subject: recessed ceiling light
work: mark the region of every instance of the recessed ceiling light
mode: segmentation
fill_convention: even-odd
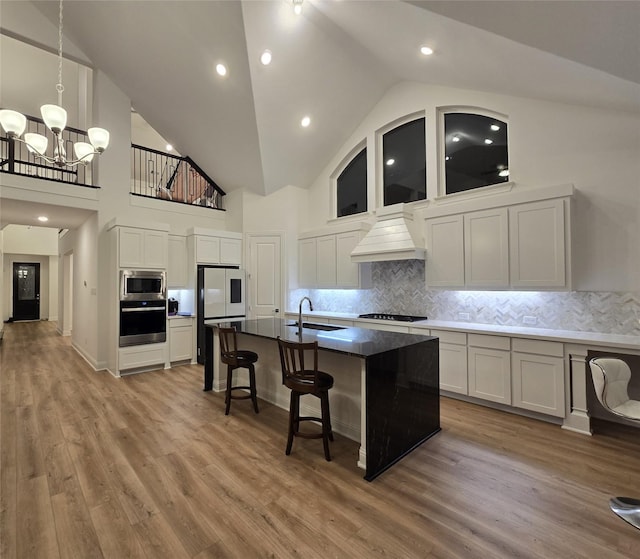
[[[225,76],[227,73],[227,69],[225,65],[221,63],[220,63],[216,65],[216,72],[221,76]]]
[[[492,144],[493,142],[494,141],[488,138],[487,137],[484,141],[484,143],[488,145],[488,144]]]
[[[386,161],[386,165],[389,166],[393,165],[395,163],[395,159],[391,158]]]
[[[166,151],[170,152],[171,151],[173,150],[173,146],[170,144],[166,144]]]
[[[508,169],[504,169],[500,171],[499,174],[500,177],[508,177],[509,175],[509,171]]]
[[[48,221],[48,217],[44,216],[40,216],[36,219],[38,219],[38,221],[42,222],[46,222]]]
[[[293,8],[295,15],[299,15],[298,16],[302,14],[302,8],[303,0],[293,0]]]
[[[420,47],[420,51],[422,55],[428,56],[433,54],[433,49],[425,45],[424,45]]]
[[[497,124],[492,124],[490,128],[491,128],[492,131],[498,131],[500,130],[500,126],[496,125]]]
[[[301,126],[306,127],[308,127],[310,124],[311,120],[309,116],[306,116],[302,118],[301,122]]]
[[[452,137],[452,142],[458,142],[460,141],[460,137],[456,135]]]
[[[272,55],[271,51],[267,49],[267,50],[263,51],[260,58],[261,63],[266,66],[270,64],[272,60]]]

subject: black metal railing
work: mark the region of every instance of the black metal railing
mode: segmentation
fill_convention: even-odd
[[[92,171],[91,164],[80,164],[76,167],[62,168],[47,162],[31,153],[22,141],[9,139],[3,131],[0,140],[0,172],[22,175],[89,187],[95,187],[92,183]],[[61,133],[68,159],[74,159],[73,144],[79,141],[88,143],[88,136],[84,131],[68,127]],[[47,127],[42,119],[35,117],[27,116],[27,125],[25,133],[32,132],[46,136],[49,141],[49,152],[55,144],[55,136]]]
[[[131,193],[135,195],[166,200],[185,204],[202,206],[222,210],[225,193],[190,157],[181,157],[137,145],[132,144],[132,174]]]

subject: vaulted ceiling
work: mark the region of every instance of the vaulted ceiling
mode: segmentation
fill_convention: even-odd
[[[225,191],[243,187],[265,195],[287,185],[308,187],[361,121],[392,86],[405,80],[640,112],[640,2],[596,1],[394,1],[304,0],[302,16],[294,16],[290,0],[238,1],[64,1],[65,35],[119,86],[145,120],[184,155],[190,155]],[[37,1],[33,5],[57,25],[57,2]],[[273,62],[264,67],[258,59],[265,48],[273,52]],[[230,72],[223,79],[214,72],[217,62],[224,62]],[[432,57],[421,56],[418,49],[423,43],[434,47]],[[304,115],[311,116],[311,126],[302,129],[299,122]]]

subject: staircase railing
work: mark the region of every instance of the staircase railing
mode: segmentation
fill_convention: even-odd
[[[189,157],[181,157],[138,145],[132,144],[132,174],[131,193],[140,196],[162,199],[185,204],[202,206],[217,209],[223,209],[223,199],[225,192]]]
[[[37,158],[29,152],[26,145],[22,142],[11,139],[2,131],[0,138],[0,172],[34,177],[88,187],[97,187],[92,184],[92,171],[91,164],[85,165],[81,164],[73,168],[61,168]],[[66,153],[73,154],[73,144],[79,141],[88,142],[88,136],[83,130],[67,127],[62,131],[62,136]],[[25,133],[32,132],[44,135],[48,138],[50,146],[55,144],[52,132],[47,127],[42,119],[27,115],[27,125]]]

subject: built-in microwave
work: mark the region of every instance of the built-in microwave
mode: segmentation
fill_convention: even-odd
[[[132,270],[121,270],[120,275],[120,301],[166,300],[166,276],[164,271]]]

